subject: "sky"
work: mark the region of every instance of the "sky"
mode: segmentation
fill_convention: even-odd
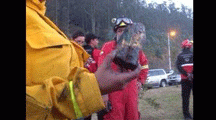
[[[175,3],[176,7],[177,8],[181,8],[181,4],[182,4],[188,7],[189,8],[191,8],[193,12],[193,0],[171,0],[172,1]],[[167,1],[168,4],[170,0],[149,0],[145,0],[148,2],[146,3],[154,2],[159,3],[163,3],[163,1]]]

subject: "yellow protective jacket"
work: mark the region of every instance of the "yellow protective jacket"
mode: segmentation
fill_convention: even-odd
[[[89,73],[89,71],[82,66],[85,61],[89,56],[84,50],[83,48],[74,42],[71,43],[63,32],[52,22],[45,16],[45,1],[41,2],[38,0],[26,0],[26,118],[31,120],[38,119],[64,119],[68,118],[71,119],[75,119],[86,116],[90,115],[91,113],[99,111],[105,107],[101,95],[98,83],[93,73]]]

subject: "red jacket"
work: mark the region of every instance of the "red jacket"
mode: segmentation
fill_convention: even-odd
[[[183,81],[188,80],[187,73],[189,73],[193,72],[193,64],[192,66],[193,62],[193,52],[190,51],[190,49],[183,49],[181,53],[177,56],[177,59],[176,64],[177,68],[181,74],[181,78]]]
[[[141,71],[138,78],[138,81],[142,83],[143,84],[144,84],[147,77],[149,67],[148,69],[148,61],[143,51],[140,50],[139,53],[139,58],[138,60],[140,61],[138,61],[141,65],[143,69]],[[98,61],[98,67],[103,61],[103,60],[107,54],[108,54],[115,49],[116,45],[116,41],[115,40],[111,40],[113,41],[106,42],[103,46],[100,53],[100,57]],[[118,70],[117,68],[117,64],[116,66],[113,62],[112,65],[111,65],[114,70]]]
[[[92,52],[91,58],[92,56],[93,60],[89,66],[87,68],[89,71],[93,73],[96,72],[96,71],[98,67],[98,58],[101,51],[95,48],[94,48]]]
[[[91,55],[91,58],[89,58],[87,64],[85,66],[89,71],[93,73],[96,72],[98,65],[98,59],[100,52],[100,50],[96,48],[94,48],[89,45],[86,45],[82,47]]]

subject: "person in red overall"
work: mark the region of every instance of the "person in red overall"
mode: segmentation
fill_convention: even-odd
[[[97,68],[98,58],[101,51],[97,48],[97,46],[99,42],[99,37],[91,33],[88,33],[85,37],[85,41],[87,44],[82,47],[92,56],[88,59],[87,65],[86,63],[85,66],[89,71],[93,73],[96,72]]]
[[[142,66],[142,70],[141,70],[138,78],[136,78],[127,84],[125,88],[121,90],[108,94],[108,98],[111,104],[111,109],[108,113],[103,116],[103,120],[136,120],[140,119],[140,114],[138,110],[138,88],[137,84],[144,84],[147,77],[148,71],[148,61],[143,51],[139,50],[139,57],[138,61],[141,66]],[[122,35],[123,31],[128,24],[133,24],[130,18],[118,18],[115,26],[114,27],[114,32],[116,33],[116,37],[112,40],[107,42],[102,46],[98,64],[99,65],[103,62],[104,58],[111,52],[116,49],[117,42],[117,38]],[[120,71],[120,69],[116,64],[112,62],[111,66],[113,70]]]
[[[183,114],[185,119],[192,119],[192,117],[190,113],[189,112],[189,101],[191,90],[193,91],[193,52],[190,51],[190,49],[192,46],[192,45],[188,39],[187,39],[183,41],[181,45],[182,49],[182,51],[177,57],[177,59],[176,64],[177,68],[181,74],[181,78],[182,94],[182,100]]]
[[[87,44],[82,47],[92,56],[88,59],[88,60],[85,65],[85,69],[86,68],[91,72],[93,73],[97,71],[98,65],[98,60],[101,50],[100,51],[97,47],[99,42],[99,37],[92,33],[87,33],[85,37],[85,41]],[[105,103],[106,109],[100,110],[102,111],[97,112],[98,120],[102,119],[103,116],[106,111],[109,110],[109,106],[107,102],[108,102],[108,96],[106,95],[102,95],[104,103]],[[91,116],[87,116],[89,117],[84,118],[84,120],[91,120]]]

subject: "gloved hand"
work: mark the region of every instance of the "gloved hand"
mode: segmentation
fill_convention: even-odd
[[[123,72],[113,71],[111,67],[111,64],[115,56],[116,52],[116,50],[114,50],[114,51],[107,55],[100,67],[99,67],[95,73],[95,75],[99,84],[99,85],[102,95],[113,92],[119,90],[123,89],[124,86],[134,78],[138,76],[141,70],[141,65],[139,64],[137,68],[133,71],[125,71]]]
[[[193,81],[193,73],[187,73],[188,80]]]
[[[143,91],[142,84],[142,83],[138,81],[137,83],[138,91],[139,93],[142,89]]]
[[[117,34],[117,53],[115,57],[113,62],[119,66],[120,66],[120,68],[128,70],[128,69],[132,70],[136,69],[136,68],[138,65],[139,51],[142,50],[142,46],[146,38],[145,27],[142,23],[135,23],[131,25],[128,25],[124,30],[122,34],[120,35]]]

